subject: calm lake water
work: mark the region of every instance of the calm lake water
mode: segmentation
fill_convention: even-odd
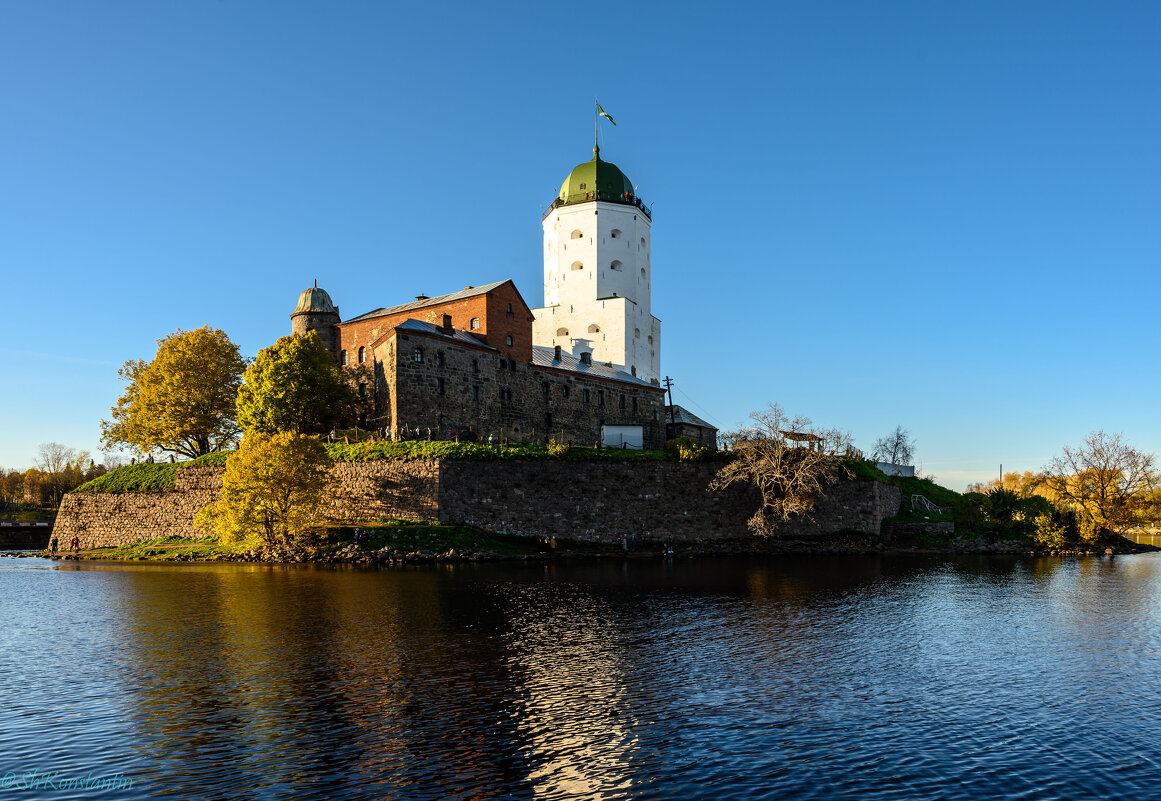
[[[57,771],[58,790],[6,791],[14,798],[543,798],[1156,799],[1161,792],[1161,555],[1058,559],[899,557],[592,561],[549,565],[497,564],[369,570],[299,566],[62,564],[38,559],[0,559],[0,772]],[[128,790],[59,790],[62,777],[123,775],[135,783]]]

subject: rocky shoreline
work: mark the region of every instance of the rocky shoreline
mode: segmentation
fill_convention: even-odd
[[[166,553],[164,548],[146,549],[140,555],[124,557],[88,551],[50,554],[46,551],[0,551],[0,557],[15,558],[41,557],[61,561],[129,561],[194,563],[219,562],[289,564],[308,563],[377,566],[431,563],[456,563],[490,561],[544,561],[566,558],[656,558],[669,556],[661,545],[651,543],[625,553],[620,549],[595,550],[591,548],[570,546],[514,554],[482,549],[407,549],[388,546],[376,549],[350,544],[336,549],[311,547],[255,548],[230,554]],[[676,543],[671,558],[694,558],[707,556],[850,555],[927,555],[1028,556],[1109,556],[1153,552],[1161,549],[1123,539],[1117,543],[1079,548],[1040,549],[1025,542],[1007,540],[991,543],[983,539],[957,539],[943,545],[855,542],[848,541],[756,540],[745,541],[707,541],[703,543]]]

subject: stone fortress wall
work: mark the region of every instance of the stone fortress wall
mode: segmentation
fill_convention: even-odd
[[[754,488],[736,486],[715,494],[706,490],[718,466],[711,463],[639,462],[611,463],[579,463],[539,460],[472,461],[468,460],[412,460],[336,463],[331,469],[333,491],[326,515],[331,520],[357,522],[391,518],[462,523],[501,533],[615,542],[634,534],[641,539],[710,540],[748,536],[746,522],[758,508],[759,498]],[[120,545],[169,537],[204,537],[192,524],[197,511],[218,499],[223,468],[179,468],[174,490],[161,493],[92,494],[71,492],[63,500],[54,532],[62,549],[77,535],[82,548]],[[840,531],[880,534],[882,521],[897,514],[901,498],[899,488],[871,481],[846,481],[836,486],[817,508],[814,519],[787,526],[786,536],[809,537]]]

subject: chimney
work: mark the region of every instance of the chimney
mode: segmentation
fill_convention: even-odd
[[[580,355],[580,359],[583,364],[592,364],[591,352],[582,352]]]
[[[561,346],[556,345],[554,351],[554,361],[561,361]]]
[[[446,335],[452,335],[454,331],[452,323],[452,316],[449,314],[442,314],[442,322],[441,331]]]
[[[424,295],[425,294],[421,294],[416,296],[416,301],[423,301],[429,299],[428,296]]]

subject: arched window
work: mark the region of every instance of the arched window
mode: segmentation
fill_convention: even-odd
[[[366,350],[364,346],[360,346],[358,350],[358,363],[365,363],[366,359]]]
[[[621,271],[623,264],[618,260],[614,260],[610,265],[610,269],[617,271]]]
[[[648,337],[648,341],[650,345],[653,345],[654,341],[653,335],[649,335]]]
[[[611,231],[610,236],[613,239],[619,239],[622,237],[622,233],[619,229],[615,229]]]
[[[574,271],[581,270],[583,269],[583,265],[580,261],[576,261],[572,263],[571,268]]]
[[[646,241],[644,237],[643,236],[640,240],[639,249],[641,250],[645,250],[647,246]]]
[[[641,268],[640,272],[640,276],[642,280],[646,280],[646,272],[645,268]]]
[[[470,323],[470,330],[478,330],[480,327],[480,318],[471,318]]]
[[[340,361],[341,365],[346,366],[348,363],[348,355],[346,349],[340,351]]]
[[[600,327],[596,324],[590,324],[588,327],[588,333],[600,333]]]
[[[636,338],[640,338],[640,330],[639,328],[635,328],[634,333],[634,337]]]
[[[561,337],[565,337],[569,336],[569,332],[567,328],[562,327],[557,329],[556,336]]]
[[[575,240],[583,238],[583,232],[578,229],[571,232],[571,239]]]

